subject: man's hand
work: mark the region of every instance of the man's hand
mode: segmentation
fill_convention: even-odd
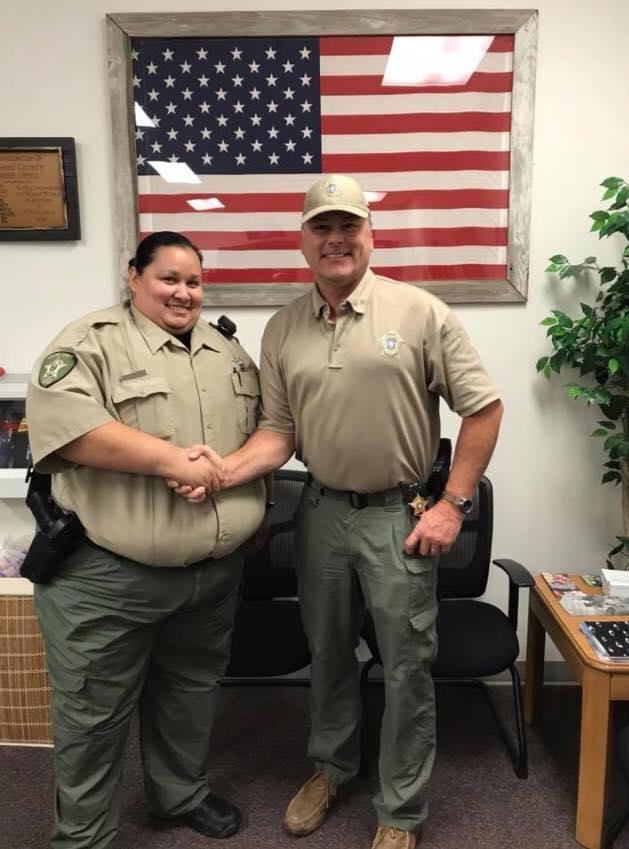
[[[208,445],[196,444],[187,449],[187,463],[198,466],[199,471],[198,480],[186,483],[170,478],[166,480],[166,485],[177,494],[183,497],[190,503],[200,503],[204,501],[208,494],[218,491],[222,485],[223,459],[212,449]]]
[[[444,501],[438,501],[433,507],[425,512],[418,520],[415,527],[405,540],[404,549],[407,555],[437,556],[442,553],[447,553],[459,534],[463,520],[463,516],[457,507]]]

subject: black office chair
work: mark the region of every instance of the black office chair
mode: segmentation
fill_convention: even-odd
[[[625,780],[629,785],[629,724],[621,730],[616,739],[614,750],[622,775]],[[603,843],[603,849],[611,849],[616,838],[626,823],[629,818],[629,807],[625,806],[621,814],[616,817],[605,833]]]
[[[286,675],[306,668],[310,662],[310,655],[301,620],[297,598],[293,518],[306,478],[305,471],[280,470],[273,474],[273,496],[274,506],[270,512],[270,537],[262,550],[246,557],[241,588],[241,600],[236,614],[230,662],[223,683],[268,683],[269,678]],[[276,683],[290,683],[291,678]],[[302,680],[294,683],[309,683]]]
[[[508,613],[480,599],[486,589],[490,565],[493,522],[493,500],[491,482],[483,476],[474,495],[472,512],[465,517],[460,534],[450,552],[440,557],[438,568],[438,590],[439,606],[437,622],[438,649],[433,671],[435,681],[441,683],[471,684],[480,687],[488,702],[519,778],[526,778],[528,774],[527,749],[523,714],[520,676],[515,664],[519,653],[517,626],[519,589],[533,585],[533,578],[522,565],[510,559],[493,560],[495,564],[505,571],[509,578]],[[482,679],[505,671],[509,670],[512,682],[517,745],[513,741]],[[367,706],[367,689],[369,670],[380,661],[372,618],[367,614],[363,631],[363,636],[373,657],[364,664],[361,676],[364,717]],[[363,720],[363,772],[366,764],[367,722]]]

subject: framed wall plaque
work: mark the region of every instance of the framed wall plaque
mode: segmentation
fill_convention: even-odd
[[[0,138],[0,241],[78,240],[80,236],[80,226],[75,145],[73,138]]]

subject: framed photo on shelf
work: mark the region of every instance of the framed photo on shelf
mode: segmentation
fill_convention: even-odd
[[[27,390],[28,374],[9,373],[0,377],[0,499],[24,499],[27,491],[26,477],[27,471],[31,464],[31,456],[25,412],[25,398]]]
[[[73,138],[12,138],[0,137],[0,241],[13,241],[80,240],[80,223],[75,144]]]
[[[108,60],[114,151],[118,267],[125,269],[139,237],[161,229],[181,231],[203,250],[205,305],[281,305],[308,291],[312,278],[299,249],[300,210],[305,190],[323,174],[347,173],[359,180],[370,202],[374,235],[371,266],[377,274],[426,288],[448,302],[525,302],[527,297],[534,99],[537,39],[537,11],[524,9],[446,10],[368,10],[325,11],[108,14],[107,19]]]
[[[28,431],[25,418],[25,399],[16,399],[6,400],[0,398],[0,469],[27,469],[30,464],[30,452],[28,438]]]

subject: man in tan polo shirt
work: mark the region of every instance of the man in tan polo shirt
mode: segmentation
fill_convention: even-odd
[[[26,402],[33,461],[38,471],[51,474],[53,498],[60,507],[79,516],[85,535],[48,582],[35,585],[34,601],[44,641],[51,686],[56,786],[54,827],[49,849],[104,849],[115,842],[119,824],[123,749],[135,708],[139,706],[144,785],[151,813],[158,827],[187,826],[211,838],[229,837],[239,827],[240,811],[208,788],[208,760],[216,696],[228,659],[245,542],[256,531],[264,515],[265,491],[261,480],[237,487],[201,504],[189,504],[168,490],[164,478],[175,477],[192,486],[211,487],[216,471],[205,457],[192,463],[188,456],[190,445],[205,441],[224,454],[242,445],[256,426],[259,389],[257,368],[237,341],[201,320],[202,273],[200,252],[181,234],[158,231],[141,240],[129,270],[131,302],[92,313],[69,324],[46,349],[33,369]]]
[[[355,654],[365,608],[372,614],[383,664],[386,695],[379,758],[380,788],[374,800],[378,823],[372,849],[412,849],[427,813],[426,790],[435,755],[434,696],[430,667],[436,650],[436,557],[455,541],[472,493],[492,454],[503,410],[497,392],[459,322],[444,303],[423,290],[377,276],[368,267],[373,244],[369,207],[360,186],[350,176],[332,175],[319,180],[305,196],[300,247],[317,281],[311,292],[281,309],[269,322],[263,335],[261,360],[262,416],[258,430],[243,447],[225,458],[221,483],[231,487],[282,465],[294,451],[309,470],[309,480],[297,514],[297,556],[300,603],[312,653],[311,682],[311,731],[308,752],[316,771],[288,805],[283,823],[295,835],[309,834],[321,824],[336,801],[339,789],[358,773],[360,712],[359,669]],[[447,489],[439,501],[417,520],[411,515],[402,485],[427,480],[440,442],[439,405],[441,397],[462,419]]]

